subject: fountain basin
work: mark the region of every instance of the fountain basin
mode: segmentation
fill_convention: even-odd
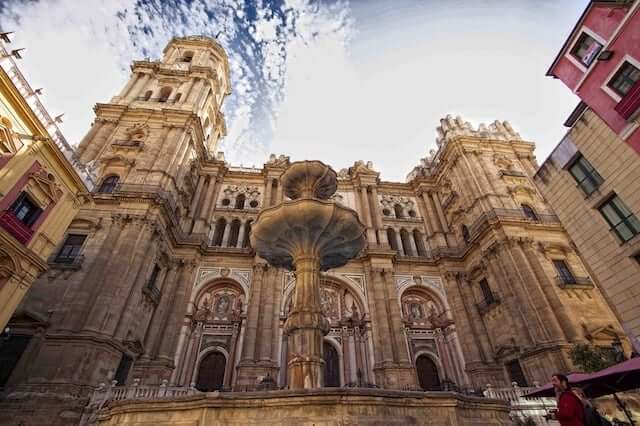
[[[272,265],[282,267],[288,270],[294,270],[296,257],[310,256],[318,259],[321,271],[341,266],[356,256],[363,249],[365,242],[365,227],[360,222],[355,211],[331,202],[313,198],[304,198],[285,202],[279,205],[265,209],[260,214],[251,232],[251,243],[258,254]]]

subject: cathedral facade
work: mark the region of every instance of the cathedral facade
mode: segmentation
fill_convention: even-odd
[[[273,156],[259,169],[229,166],[215,148],[226,130],[221,105],[232,89],[226,53],[214,40],[204,37],[173,38],[160,61],[134,61],[130,82],[108,103],[95,105],[96,120],[76,150],[80,160],[94,171],[99,183],[68,227],[61,248],[66,256],[51,260],[49,271],[39,278],[9,323],[13,334],[26,337],[14,352],[0,405],[4,409],[32,404],[35,411],[71,420],[81,410],[88,394],[101,383],[191,386],[201,391],[274,389],[287,386],[287,337],[283,332],[296,284],[296,275],[269,265],[255,254],[248,239],[259,210],[285,200],[279,177],[290,163],[287,156]],[[573,343],[587,341],[607,348],[618,338],[627,346],[622,329],[567,234],[531,180],[537,168],[533,154],[534,144],[523,140],[506,121],[476,128],[460,119],[447,116],[438,127],[437,148],[410,173],[406,182],[383,182],[371,163],[360,161],[338,172],[338,189],[332,200],[356,211],[366,228],[367,246],[354,261],[322,275],[322,306],[331,328],[324,341],[324,386],[425,390],[463,390],[547,381],[553,372],[573,370],[568,353]]]

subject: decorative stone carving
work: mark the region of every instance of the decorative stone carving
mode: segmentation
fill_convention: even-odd
[[[44,167],[38,171],[30,173],[27,187],[27,191],[43,209],[51,203],[57,202],[63,194],[63,193],[53,174],[49,173]]]
[[[235,199],[242,193],[245,197],[245,209],[252,208],[258,208],[260,204],[260,197],[261,193],[258,186],[248,185],[228,185],[222,192],[219,204],[223,207],[227,207],[231,208],[235,206]]]
[[[290,157],[288,156],[282,155],[276,156],[276,154],[270,154],[269,159],[265,164],[266,166],[277,167],[288,167],[290,163]]]
[[[395,209],[395,205],[399,205],[402,209],[402,218],[417,217],[417,210],[415,206],[415,203],[410,197],[387,194],[380,194],[380,203],[382,206],[382,211],[384,216],[395,218],[398,218]]]

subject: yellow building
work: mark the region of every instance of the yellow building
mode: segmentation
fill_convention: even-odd
[[[57,127],[38,99],[4,46],[0,45],[1,60],[0,65],[0,330],[4,330],[9,319],[31,285],[47,268],[48,257],[63,241],[66,229],[82,203],[90,185],[90,177],[78,163],[72,164],[74,154]]]

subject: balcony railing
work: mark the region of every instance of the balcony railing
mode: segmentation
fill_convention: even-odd
[[[579,286],[593,286],[591,279],[588,277],[571,277],[555,276],[556,283],[560,286],[564,287]]]
[[[0,217],[0,225],[15,238],[21,243],[26,245],[30,240],[35,232],[31,228],[18,219],[12,211],[8,210],[4,211]]]
[[[49,266],[58,269],[63,269],[76,270],[80,269],[84,259],[84,255],[67,255],[55,254],[50,256],[47,262]]]
[[[488,384],[483,394],[486,397],[506,401],[510,407],[510,417],[515,420],[517,418],[523,419],[528,418],[532,419],[536,425],[544,425],[551,424],[545,419],[549,412],[557,406],[555,398],[539,397],[529,398],[524,398],[525,395],[537,389],[537,385],[535,382],[533,387],[519,387],[516,382],[513,382],[511,387],[495,388]]]
[[[618,103],[613,109],[620,114],[624,119],[628,120],[633,117],[640,107],[640,80],[638,80],[629,90],[625,95]]]
[[[143,292],[150,297],[152,301],[157,305],[160,301],[161,293],[160,289],[154,286],[146,285],[147,286],[143,287]]]

